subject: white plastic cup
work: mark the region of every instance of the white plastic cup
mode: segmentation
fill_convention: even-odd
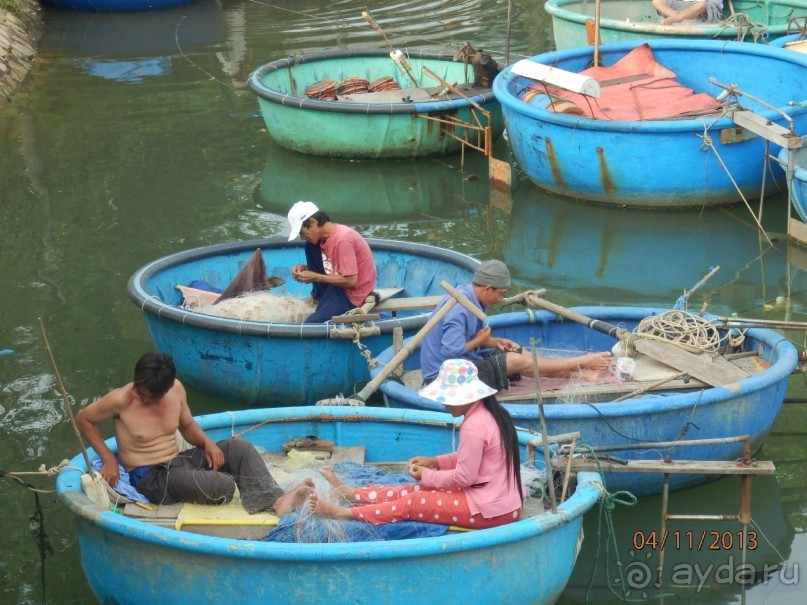
[[[621,357],[616,360],[616,366],[617,376],[620,381],[627,381],[632,380],[634,371],[636,366],[636,362],[633,358],[625,357]]]

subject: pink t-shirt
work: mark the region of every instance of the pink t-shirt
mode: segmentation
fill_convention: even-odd
[[[466,495],[471,514],[480,514],[487,519],[518,510],[522,505],[522,498],[513,476],[506,469],[506,453],[500,437],[500,432],[495,420],[481,402],[476,402],[469,409],[463,419],[459,432],[459,446],[457,452],[436,456],[440,470],[424,469],[421,478],[423,487],[444,489],[461,488]]]
[[[336,224],[327,239],[321,241],[321,248],[323,259],[323,263],[326,274],[335,274],[343,276],[357,275],[357,283],[355,287],[343,289],[351,303],[357,307],[365,303],[366,298],[374,289],[376,281],[376,272],[372,253],[366,241],[353,229],[341,224]]]

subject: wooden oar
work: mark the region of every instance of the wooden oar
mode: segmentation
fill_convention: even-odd
[[[441,281],[440,286],[450,294],[451,298],[438,310],[432,316],[428,321],[381,370],[359,393],[350,397],[346,400],[348,404],[361,405],[370,397],[387,378],[416,348],[425,337],[458,302],[483,322],[487,317],[483,312],[462,294],[445,281]],[[329,405],[336,402],[335,398],[317,401],[317,405]]]
[[[539,307],[620,340],[631,339],[633,345],[637,351],[664,364],[687,374],[694,378],[714,387],[725,386],[746,378],[745,374],[738,369],[718,365],[708,356],[689,352],[671,343],[660,340],[644,338],[640,335],[631,333],[624,329],[604,321],[590,318],[554,303],[535,297],[530,302]],[[728,386],[732,391],[736,387]]]

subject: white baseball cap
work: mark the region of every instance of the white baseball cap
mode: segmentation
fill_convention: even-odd
[[[288,213],[288,221],[291,229],[288,240],[291,241],[297,238],[304,222],[320,210],[313,202],[307,201],[298,201],[293,205]]]

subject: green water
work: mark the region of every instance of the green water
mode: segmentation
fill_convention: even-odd
[[[257,116],[257,100],[244,85],[249,73],[263,63],[296,52],[326,48],[377,47],[383,43],[359,16],[369,9],[397,45],[453,49],[465,41],[497,53],[504,52],[506,2],[471,0],[383,3],[352,0],[267,3],[205,0],[179,9],[150,14],[100,15],[47,10],[40,57],[13,104],[0,111],[0,347],[14,352],[0,357],[0,468],[28,472],[74,457],[78,447],[38,331],[37,318],[42,316],[61,375],[77,409],[128,380],[134,360],[151,347],[139,311],[126,296],[126,283],[133,270],[155,258],[199,245],[286,233],[285,211],[297,199],[314,199],[338,221],[353,225],[366,235],[431,243],[486,258],[504,258],[520,284],[546,287],[558,303],[669,305],[717,264],[722,269],[691,298],[695,308],[707,301],[711,312],[805,320],[807,251],[787,245],[779,235],[772,246],[759,237],[745,206],[710,211],[640,212],[577,203],[543,194],[518,176],[510,199],[491,201],[485,179],[486,164],[472,155],[461,172],[459,156],[402,163],[346,163],[294,155],[274,146]],[[759,567],[784,561],[786,574],[775,572],[746,593],[747,603],[802,603],[807,591],[789,580],[795,565],[807,562],[804,536],[807,496],[804,404],[786,405],[759,457],[776,462],[776,478],[755,481],[752,514],[766,538],[749,558]],[[0,603],[42,603],[39,551],[27,528],[34,509],[34,495],[7,479],[0,480],[0,525],[6,553],[0,559]],[[72,520],[49,492],[40,495],[48,535],[55,554],[45,561],[46,603],[94,602],[82,573]],[[646,565],[647,548],[635,549],[636,531],[646,535],[658,526],[659,500],[654,498],[615,511],[616,544],[627,567]],[[514,59],[550,48],[551,24],[538,3],[515,3],[511,49]],[[737,510],[737,481],[730,479],[673,496],[674,506],[685,512],[732,514]],[[563,603],[579,603],[585,596],[597,550],[597,515],[592,512],[586,520],[586,540]],[[741,590],[736,581],[671,592],[674,600],[706,604],[739,602]],[[785,232],[785,204],[781,196],[765,202],[765,226],[772,234]],[[667,561],[723,565],[731,553],[695,553],[682,548]],[[613,601],[614,566],[594,579],[591,602]],[[736,531],[736,524],[678,523],[678,532]],[[219,403],[191,392],[191,406],[195,413],[213,412]],[[805,397],[802,377],[792,378],[788,397]],[[53,478],[26,476],[37,488],[53,489]],[[645,600],[640,581],[634,580],[631,598]],[[496,156],[509,160],[506,141],[496,145]],[[801,345],[803,334],[790,334]]]

